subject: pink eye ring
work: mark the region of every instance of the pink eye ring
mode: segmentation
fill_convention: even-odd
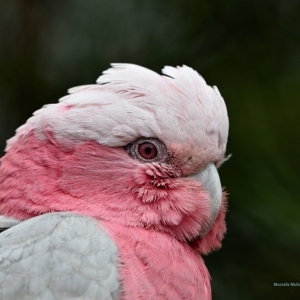
[[[124,147],[125,151],[133,158],[143,163],[162,162],[166,162],[168,158],[168,153],[166,145],[163,142],[156,138],[150,137],[141,137],[136,140],[130,143]]]
[[[141,144],[139,144],[138,148],[138,152],[142,158],[147,159],[154,159],[157,155],[157,149],[155,145],[149,142],[145,142]]]

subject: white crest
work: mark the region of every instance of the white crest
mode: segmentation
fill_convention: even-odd
[[[104,71],[97,81],[98,85],[79,86],[69,90],[70,95],[60,99],[60,103],[47,105],[34,113],[27,123],[19,128],[15,137],[8,141],[7,150],[14,141],[25,136],[33,130],[36,136],[40,139],[47,138],[46,130],[51,131],[55,139],[63,144],[67,141],[76,142],[91,140],[104,145],[115,147],[123,146],[141,136],[150,137],[156,137],[162,140],[167,144],[172,142],[190,144],[191,147],[202,146],[205,140],[206,147],[219,154],[224,153],[226,147],[228,132],[228,119],[225,103],[217,88],[208,86],[203,78],[194,70],[186,66],[174,68],[166,66],[163,70],[163,76],[140,66],[129,64],[112,64],[112,68]]]

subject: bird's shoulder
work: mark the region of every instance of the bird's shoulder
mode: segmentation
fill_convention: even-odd
[[[0,299],[48,299],[118,299],[119,284],[116,263],[118,252],[116,247],[103,226],[95,219],[70,213],[49,213],[23,221],[0,234]]]

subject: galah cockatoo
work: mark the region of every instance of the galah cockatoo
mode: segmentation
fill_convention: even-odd
[[[225,194],[222,190],[217,169],[224,160],[228,131],[228,117],[224,101],[216,87],[210,87],[198,73],[189,67],[164,67],[163,76],[140,66],[129,64],[114,64],[97,79],[97,85],[78,86],[69,90],[70,95],[63,98],[56,104],[46,105],[32,116],[7,143],[6,154],[1,160],[0,173],[0,228],[5,229],[0,235],[0,300],[23,299],[104,299],[133,300],[137,299],[202,300],[211,300],[210,276],[201,256],[221,247],[221,241],[226,229],[224,219],[226,207]]]

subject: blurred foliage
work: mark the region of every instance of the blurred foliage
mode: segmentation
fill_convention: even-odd
[[[94,82],[104,69],[108,68],[110,62],[127,62],[139,64],[159,72],[164,65],[189,65],[202,74],[209,84],[218,86],[227,104],[231,126],[228,153],[233,153],[232,157],[220,170],[221,178],[229,193],[228,230],[222,250],[205,258],[211,273],[214,300],[223,299],[300,299],[300,287],[273,287],[274,282],[300,282],[300,198],[299,194],[300,140],[299,116],[300,112],[300,2],[295,0],[225,0],[184,0],[144,0],[111,0],[61,1],[39,0],[1,0],[0,7],[0,145],[4,149],[6,139],[12,136],[16,127],[25,122],[32,112],[47,103],[55,102],[64,95],[69,87]]]

